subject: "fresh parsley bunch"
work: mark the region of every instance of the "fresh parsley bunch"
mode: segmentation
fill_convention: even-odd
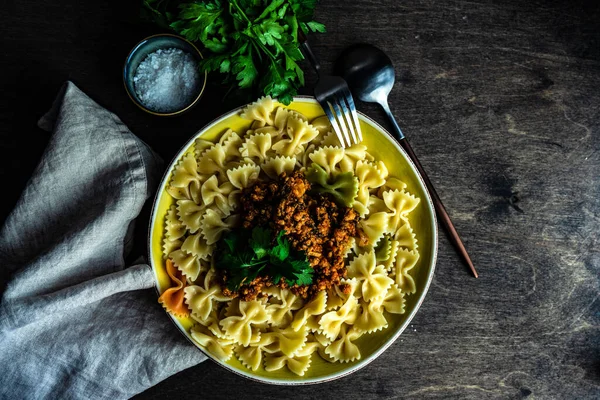
[[[298,30],[305,32],[325,32],[325,25],[312,20],[317,0],[209,0],[190,2],[159,0],[144,0],[145,7],[162,26],[167,25],[179,34],[194,42],[200,42],[208,52],[200,65],[201,70],[211,72],[219,72],[224,75],[224,83],[247,90],[255,97],[262,95],[269,95],[288,105],[299,88],[304,85],[304,73],[297,63],[304,58],[299,48]]]
[[[278,233],[273,244],[273,235],[271,229],[256,227],[252,231],[239,229],[226,233],[220,241],[215,256],[215,268],[225,272],[227,279],[227,288],[233,291],[238,290],[241,285],[250,283],[259,276],[269,276],[274,284],[278,284],[283,278],[289,286],[297,285],[311,285],[313,278],[313,270],[308,261],[304,252],[299,252],[293,249],[282,231]]]

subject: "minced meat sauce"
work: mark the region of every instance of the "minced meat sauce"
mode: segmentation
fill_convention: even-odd
[[[358,237],[359,244],[366,245],[368,240],[358,226],[359,214],[351,208],[339,206],[326,195],[310,193],[311,185],[300,170],[288,176],[284,173],[276,181],[258,182],[244,190],[241,197],[242,229],[251,229],[257,226],[270,227],[275,233],[284,230],[288,240],[296,250],[305,252],[308,260],[314,271],[312,284],[303,286],[294,285],[290,290],[303,298],[309,297],[320,291],[339,285],[344,292],[350,289],[348,285],[340,285],[342,278],[346,277],[346,269],[344,263],[344,256],[352,237]],[[239,295],[241,299],[247,301],[256,298],[260,293],[262,288],[273,285],[269,278],[262,276],[247,284],[242,285],[236,293],[224,288],[223,293],[229,296]],[[288,287],[282,278],[279,287]]]

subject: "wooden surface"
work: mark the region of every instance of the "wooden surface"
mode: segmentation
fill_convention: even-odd
[[[327,25],[328,34],[309,38],[326,71],[343,48],[355,42],[370,42],[387,51],[397,68],[397,84],[390,98],[391,107],[444,202],[482,277],[473,280],[442,234],[436,273],[430,292],[410,328],[379,359],[350,377],[318,386],[290,388],[267,386],[244,380],[208,362],[178,374],[141,394],[140,399],[179,397],[210,399],[258,399],[483,398],[600,398],[600,303],[598,299],[600,263],[600,14],[597,1],[404,1],[321,1],[316,17]],[[0,216],[3,221],[20,194],[45,145],[48,135],[36,128],[36,121],[49,107],[61,84],[68,78],[105,107],[119,115],[132,131],[152,146],[167,162],[188,137],[210,120],[232,107],[221,103],[222,90],[212,87],[195,111],[177,119],[160,119],[142,113],[128,100],[121,82],[122,62],[136,41],[159,30],[142,24],[137,17],[138,3],[109,0],[102,2],[9,0],[0,17],[0,77],[0,176],[4,188]],[[383,113],[374,106],[360,104],[360,109],[383,123]],[[143,215],[137,252],[144,252]]]

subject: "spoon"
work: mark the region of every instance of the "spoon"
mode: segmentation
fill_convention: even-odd
[[[354,96],[365,102],[378,103],[384,110],[393,128],[392,135],[404,149],[413,162],[422,177],[431,196],[437,213],[440,217],[442,224],[449,235],[451,241],[473,274],[477,278],[478,274],[453,224],[434,187],[424,170],[393,115],[388,104],[388,96],[395,82],[395,73],[393,65],[389,57],[381,50],[371,44],[357,44],[346,49],[337,60],[334,68],[335,74],[344,78],[348,84]]]

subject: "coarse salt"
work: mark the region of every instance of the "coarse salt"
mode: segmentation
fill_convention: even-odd
[[[155,112],[168,113],[180,110],[191,104],[199,91],[200,82],[197,62],[192,55],[179,49],[171,48],[169,49],[160,49],[148,55],[140,64],[136,71],[133,79],[137,96],[145,107]]]

